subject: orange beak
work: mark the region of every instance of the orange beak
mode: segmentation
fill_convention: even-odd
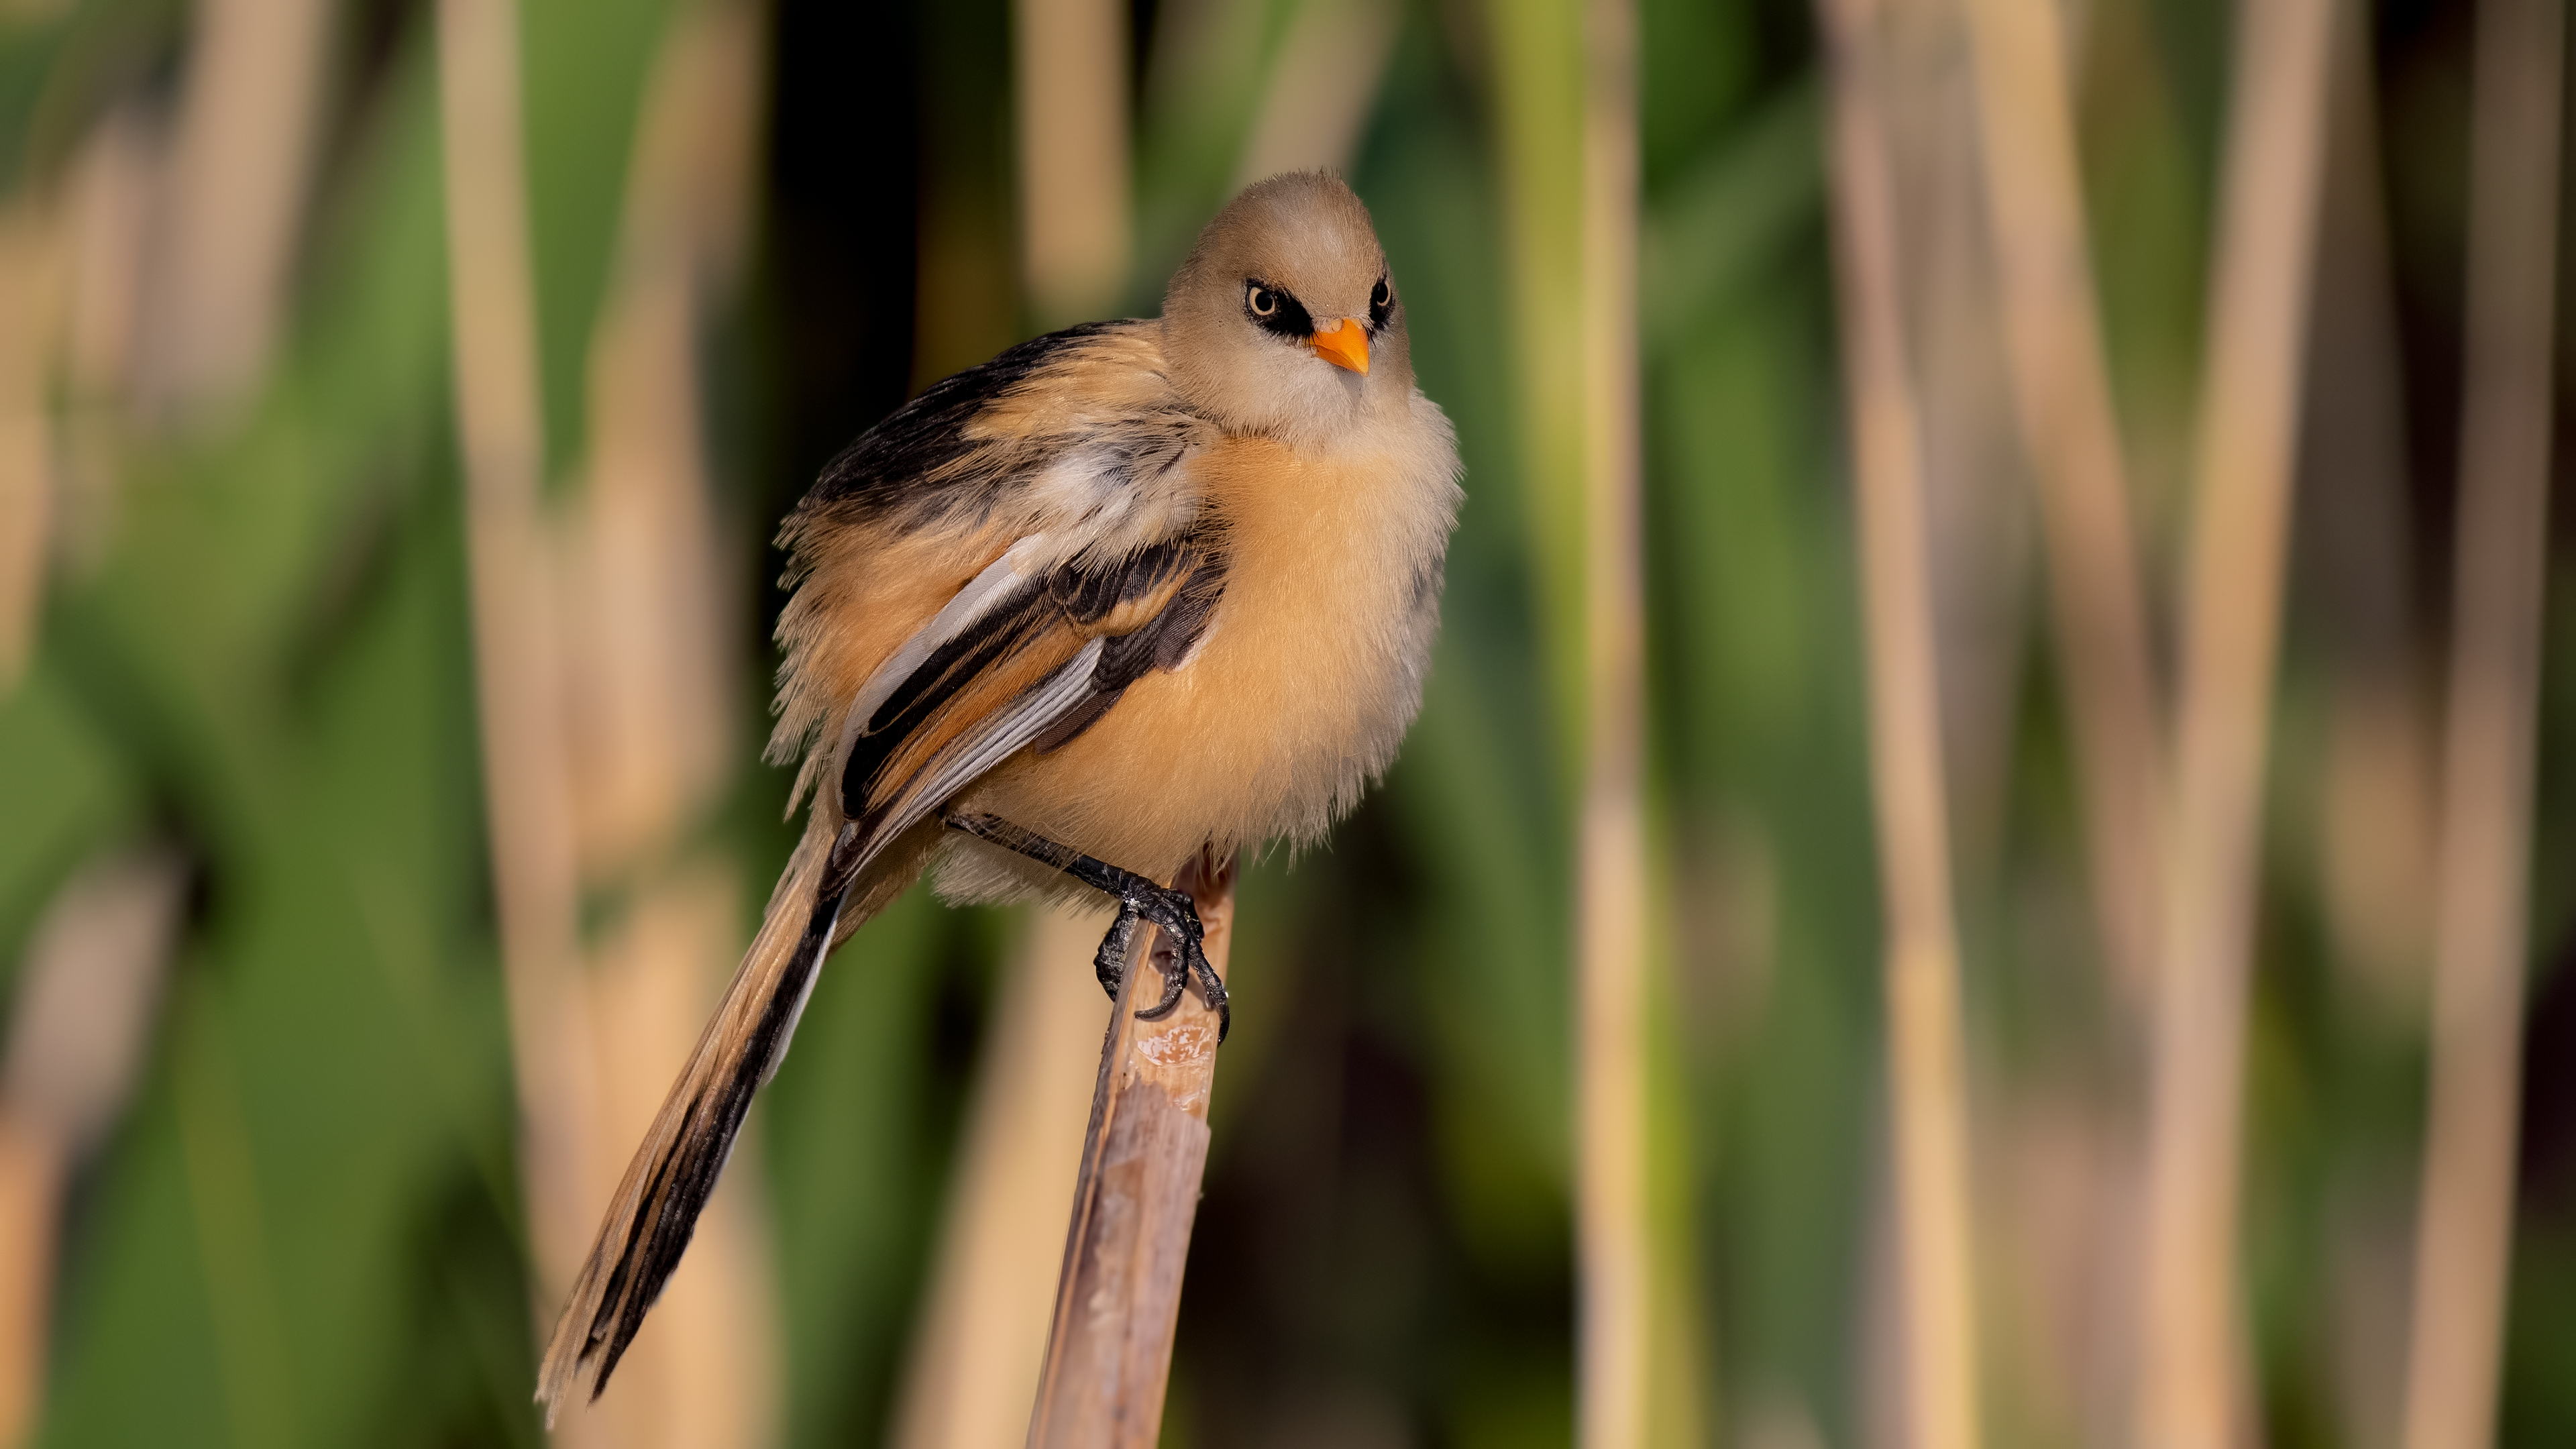
[[[1317,355],[1339,367],[1364,375],[1369,371],[1369,340],[1365,326],[1358,318],[1343,318],[1310,335],[1310,345]]]

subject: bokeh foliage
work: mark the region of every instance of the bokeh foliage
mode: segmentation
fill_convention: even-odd
[[[256,396],[213,428],[111,425],[113,525],[56,564],[34,667],[0,702],[0,963],[79,863],[120,840],[182,841],[198,873],[190,926],[132,1110],[72,1195],[46,1444],[533,1444],[531,1317],[480,795],[448,346],[431,9],[403,0],[348,4],[288,340]],[[1237,966],[1243,1030],[1229,1049],[1166,1436],[1173,1442],[1563,1444],[1571,1431],[1566,800],[1542,637],[1512,356],[1534,333],[1514,311],[1494,123],[1493,14],[1468,0],[1412,3],[1352,171],[1404,284],[1422,385],[1456,420],[1469,472],[1436,674],[1404,760],[1329,849],[1249,870]],[[1792,0],[1644,0],[1642,269],[1656,895],[1660,911],[1659,1192],[1699,1314],[1688,1361],[1715,1443],[1804,1423],[1833,1445],[1868,1442],[1880,1184],[1875,891],[1808,15]],[[708,329],[719,479],[756,630],[776,611],[767,529],[826,456],[936,370],[1012,339],[1009,12],[1000,2],[777,0],[757,259],[741,308]],[[873,1443],[885,1425],[1004,925],[916,897],[869,927],[827,974],[757,1122],[778,1266],[790,1443]],[[2421,1025],[2354,1005],[2318,915],[2301,812],[2321,698],[2312,620],[2292,620],[2251,1072],[2246,1294],[2273,1443],[2384,1444],[2337,1399],[2334,1232],[2345,1202],[2404,1191],[2420,1121]],[[2200,330],[2201,255],[2225,95],[2225,9],[2211,0],[2109,0],[2086,11],[2084,140],[2112,361],[2156,563],[2171,566]],[[2027,926],[2080,907],[2065,746],[2037,620],[2015,637],[2009,802],[1993,859],[1962,871],[1979,1103],[2128,1068],[2083,933]],[[606,284],[637,111],[667,0],[530,0],[524,6],[528,165],[549,462],[560,479],[586,454],[583,365]],[[2508,1443],[2565,1443],[2576,1423],[2576,974],[2550,969],[2572,949],[2576,631],[2552,631],[2538,824],[2531,1108],[2504,1428]],[[2414,453],[2413,560],[2437,582],[2447,513],[2459,194],[2438,181],[2460,108],[2463,5],[2389,0],[2373,12]],[[1295,0],[1158,0],[1137,7],[1138,311],[1223,195]],[[69,0],[0,18],[0,192],[48,185],[109,105],[167,106],[188,17],[172,0]],[[724,821],[756,904],[784,855],[784,776],[747,761]],[[2005,1399],[1996,1443],[2059,1442]],[[764,668],[739,681],[745,739],[760,733]]]

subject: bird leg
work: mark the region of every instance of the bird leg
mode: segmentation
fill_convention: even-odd
[[[1224,986],[1204,954],[1202,925],[1189,892],[1160,886],[1149,879],[1097,859],[991,815],[954,813],[943,816],[947,826],[1035,860],[1107,895],[1118,903],[1118,913],[1095,956],[1095,972],[1114,1000],[1123,986],[1127,960],[1139,920],[1160,927],[1176,948],[1172,966],[1166,970],[1162,997],[1153,1007],[1137,1011],[1138,1019],[1158,1020],[1175,1010],[1191,976],[1197,977],[1208,1006],[1218,1015],[1220,1045],[1230,1028],[1230,1003]]]

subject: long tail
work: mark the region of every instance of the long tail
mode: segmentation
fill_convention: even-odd
[[[587,1379],[589,1399],[598,1397],[691,1240],[697,1220],[725,1164],[753,1097],[781,1062],[823,961],[835,940],[890,900],[917,872],[925,849],[897,840],[890,851],[868,848],[857,825],[818,818],[801,842],[771,899],[763,924],[621,1181],[551,1339],[540,1370],[537,1399],[547,1404],[549,1425],[574,1386]]]

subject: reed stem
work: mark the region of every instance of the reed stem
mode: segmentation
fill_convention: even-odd
[[[2056,4],[2029,0],[1965,0],[1989,221],[2017,419],[2036,483],[2045,547],[2055,650],[2072,721],[2092,893],[2107,966],[2132,1001],[2145,1001],[2152,972],[2163,756],[2145,606],[2130,518],[2130,494],[2105,359],[2081,188],[2064,43]]]
[[[1158,1440],[1188,1246],[1210,1139],[1207,1117],[1218,1050],[1218,1020],[1193,989],[1163,1020],[1138,1021],[1135,1010],[1161,990],[1172,945],[1151,930],[1140,933],[1106,1034],[1066,1241],[1050,1335],[1026,1442],[1030,1449],[1150,1449]],[[1183,870],[1176,884],[1191,893],[1202,923],[1207,960],[1223,978],[1230,947],[1237,865],[1202,858]]]
[[[1044,329],[1097,319],[1118,306],[1127,277],[1132,241],[1128,74],[1127,6],[1113,0],[1017,0],[1013,7],[1021,267],[1031,310]]]
[[[1579,1324],[1579,1442],[1587,1449],[1642,1449],[1650,1434],[1655,1282],[1648,1185],[1648,1009],[1645,815],[1642,796],[1644,689],[1636,292],[1638,183],[1636,17],[1633,0],[1587,0],[1584,29],[1582,302],[1584,363],[1582,637],[1584,733],[1577,848],[1577,1238],[1582,1287]]]
[[[2485,0],[2479,11],[2474,80],[2466,356],[2444,775],[2432,1034],[2431,1099],[2421,1192],[2405,1429],[2407,1449],[2476,1449],[2492,1443],[2512,1227],[2534,733],[2544,592],[2553,393],[2552,365],[2565,17],[2562,0]]]
[[[2324,141],[2332,0],[2246,0],[2241,10],[2202,383],[2194,521],[2186,588],[2171,806],[2164,862],[2151,1045],[2146,1217],[2133,1443],[2222,1446],[2234,1440],[2238,1391],[2235,1250],[2246,995],[2270,694],[2276,650],[2316,205]]]
[[[1868,661],[1871,760],[1886,928],[1887,1085],[1894,1156],[1906,1440],[1918,1449],[1967,1449],[1979,1441],[1973,1269],[1967,1214],[1965,1093],[1926,518],[1920,406],[1907,356],[1894,187],[1886,141],[1887,112],[1876,56],[1879,15],[1871,0],[1822,0],[1820,12],[1830,54],[1832,192],[1847,398],[1856,493]]]
[[[571,1281],[590,1234],[597,1077],[580,968],[575,809],[567,754],[550,561],[540,498],[544,453],[520,109],[519,18],[515,0],[439,0],[437,17],[454,388],[465,485],[475,664],[486,799],[520,1120],[520,1150],[535,1268],[536,1313],[541,1334]]]

